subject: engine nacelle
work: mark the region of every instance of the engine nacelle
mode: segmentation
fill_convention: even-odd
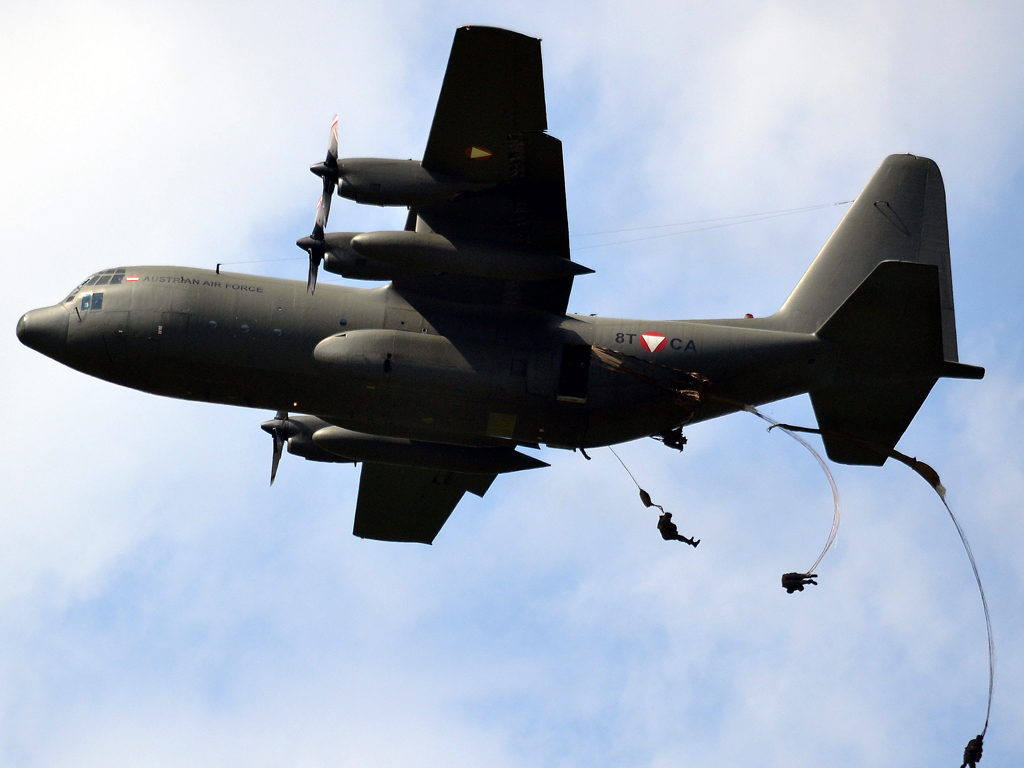
[[[348,158],[338,161],[338,194],[342,197],[361,203],[382,206],[402,206],[417,207],[449,202],[462,193],[480,191],[494,186],[495,184],[463,181],[432,172],[422,167],[420,161],[372,158]]]
[[[326,252],[324,258],[324,269],[350,279],[381,281],[390,281],[396,278],[412,275],[411,271],[364,255],[351,247],[351,239],[362,233],[350,232],[340,232],[325,234]]]
[[[405,231],[380,231],[358,234],[350,239],[349,247],[360,255],[376,261],[390,264],[403,270],[440,274],[448,273],[510,281],[535,281],[556,279],[591,273],[591,269],[565,258],[524,249],[480,243],[461,243],[457,246],[443,236],[434,233]]]
[[[429,274],[454,274],[510,281],[533,281],[557,279],[591,273],[591,269],[565,258],[517,248],[480,243],[461,243],[457,246],[443,236],[427,232],[396,231],[327,233],[326,238],[325,269],[348,278],[387,281],[399,277]]]
[[[267,422],[263,429],[272,424],[284,430],[288,452],[311,461],[338,463],[352,462],[353,459],[342,457],[337,454],[326,450],[315,443],[313,437],[316,432],[330,426],[328,423],[314,416],[306,415],[293,415],[282,421]]]

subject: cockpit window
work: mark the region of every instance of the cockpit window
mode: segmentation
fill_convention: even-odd
[[[125,279],[126,268],[118,268],[114,269],[108,269],[92,275],[81,283],[65,298],[64,303],[69,303],[77,296],[82,287],[94,285],[117,285],[123,283]],[[100,308],[95,306],[92,308]]]
[[[103,301],[103,292],[90,294],[88,293],[82,295],[81,300],[81,311],[98,310],[102,309]]]
[[[74,289],[67,297],[64,301],[66,303],[71,302],[76,296],[88,280],[86,280]]]

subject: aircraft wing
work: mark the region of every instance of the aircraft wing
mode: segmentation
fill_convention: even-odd
[[[509,181],[513,176],[510,159],[517,149],[510,149],[511,135],[544,132],[547,128],[540,40],[498,28],[475,26],[457,29],[422,163],[424,168],[456,178],[484,182]]]
[[[353,532],[357,537],[388,541],[431,543],[467,490],[482,497],[497,475],[468,474],[413,467],[364,462],[361,474]]]
[[[416,230],[441,234],[458,247],[464,245],[519,252],[550,259],[569,259],[569,241],[561,142],[544,132],[547,127],[540,40],[502,29],[473,26],[457,30],[422,163],[423,168],[448,177],[491,185],[482,191],[465,193],[450,202],[427,206],[413,212]],[[395,279],[396,288],[447,300],[532,306],[558,314],[565,313],[573,278],[513,281],[454,275],[427,275]]]

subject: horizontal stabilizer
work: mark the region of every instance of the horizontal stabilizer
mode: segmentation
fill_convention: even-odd
[[[982,378],[985,369],[943,360],[943,311],[941,302],[940,269],[937,265],[883,260],[819,330],[817,336],[834,344],[838,364],[832,385],[812,391],[811,400],[829,458],[844,464],[882,465],[903,434],[939,377]]]
[[[843,369],[883,376],[938,376],[943,360],[941,307],[939,298],[939,269],[932,265],[894,261],[881,262],[818,331],[819,338],[837,344],[842,361],[840,375],[844,373]]]
[[[895,381],[877,379],[815,390],[810,396],[817,422],[823,433],[823,441],[829,458],[841,464],[882,466],[888,457],[886,452],[868,447],[865,442],[886,451],[893,449],[934,386],[936,378]]]
[[[940,368],[940,377],[949,378],[979,380],[984,378],[985,372],[985,368],[983,367],[965,364],[957,362],[943,361]]]

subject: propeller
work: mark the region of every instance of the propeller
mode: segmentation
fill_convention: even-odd
[[[319,265],[325,255],[326,250],[324,235],[329,216],[332,198],[338,182],[339,173],[338,164],[338,116],[335,115],[331,125],[328,150],[325,161],[312,166],[310,171],[323,179],[323,191],[317,206],[314,226],[311,235],[298,240],[297,245],[309,254],[309,270],[307,284],[307,291],[315,293]]]
[[[273,457],[270,483],[273,485],[286,442],[291,437],[297,433],[295,426],[290,422],[286,411],[278,411],[274,419],[261,423],[261,428],[273,437]]]

